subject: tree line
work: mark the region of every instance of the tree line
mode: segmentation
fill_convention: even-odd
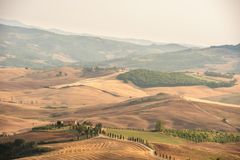
[[[129,137],[125,138],[122,134],[117,134],[109,132],[110,133],[106,133],[105,135],[111,138],[119,139],[123,140],[127,140],[140,143],[146,145],[148,147],[153,149],[153,148],[148,142],[148,141],[138,137],[135,137],[131,136],[133,137]]]
[[[125,138],[122,134],[117,134],[109,132],[110,133],[106,133],[105,135],[111,138],[123,140],[126,140],[135,142],[140,143],[150,148],[154,151],[155,156],[161,157],[162,158],[166,160],[174,160],[176,159],[172,156],[164,153],[157,153],[155,149],[148,141],[138,137],[133,137],[133,136]]]

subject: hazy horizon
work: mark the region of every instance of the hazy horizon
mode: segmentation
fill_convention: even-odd
[[[240,1],[236,0],[206,0],[200,1],[194,0],[185,0],[180,2],[176,0],[165,1],[161,0],[153,0],[149,1],[143,0],[139,1],[135,0],[129,1],[112,1],[106,0],[98,1],[94,0],[70,1],[63,0],[59,1],[54,0],[50,1],[45,0],[39,1],[31,1],[23,0],[19,1],[13,0],[0,0],[0,18],[10,20],[15,20],[23,23],[27,25],[31,25],[48,29],[53,28],[75,33],[84,34],[84,33],[96,35],[123,38],[129,38],[149,40],[157,42],[174,43],[179,43],[208,46],[213,45],[236,44],[240,43],[240,9]]]

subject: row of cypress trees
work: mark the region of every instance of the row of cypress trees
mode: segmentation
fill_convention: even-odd
[[[160,153],[158,154],[154,148],[148,141],[138,137],[129,137],[126,139],[123,135],[119,134],[111,133],[107,133],[106,135],[111,138],[119,139],[123,140],[127,140],[135,142],[140,143],[147,146],[148,147],[154,150],[154,154],[157,156],[166,160],[175,160],[175,158],[173,156],[162,153]]]

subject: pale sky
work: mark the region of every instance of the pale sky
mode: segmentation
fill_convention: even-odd
[[[240,0],[0,0],[0,18],[13,20],[17,20],[23,23],[30,25],[38,26],[46,28],[56,28],[71,32],[92,34],[124,38],[132,38],[152,40],[160,42],[187,43],[199,45],[210,45],[233,44],[240,43]]]

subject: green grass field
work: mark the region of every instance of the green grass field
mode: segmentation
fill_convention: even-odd
[[[141,138],[148,141],[148,142],[153,143],[157,143],[174,144],[180,144],[186,142],[186,140],[179,138],[166,135],[164,135],[158,132],[142,131],[133,130],[121,129],[109,129],[110,128],[106,129],[107,134],[108,133],[112,133],[120,135],[120,134],[124,136],[125,138],[132,137],[136,137]]]

